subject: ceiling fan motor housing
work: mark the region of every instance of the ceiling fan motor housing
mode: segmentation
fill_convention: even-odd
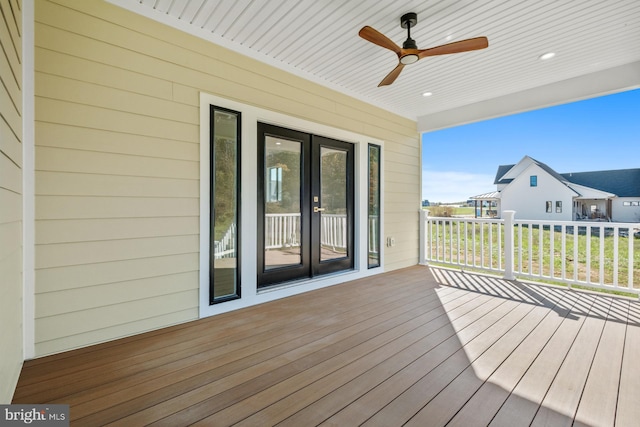
[[[405,13],[401,18],[401,27],[404,28],[412,27],[416,25],[417,23],[417,14],[415,13]]]

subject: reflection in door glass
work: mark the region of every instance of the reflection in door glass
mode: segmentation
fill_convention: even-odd
[[[369,171],[368,218],[368,267],[371,268],[380,266],[380,146],[369,144]]]
[[[320,172],[321,198],[320,203],[323,210],[321,213],[320,234],[321,246],[320,257],[321,261],[345,257],[348,251],[347,244],[348,239],[347,214],[347,152],[331,148],[321,147],[320,152],[321,157]]]
[[[238,243],[239,239],[238,214],[239,210],[238,201],[239,179],[239,113],[213,108],[212,125],[213,137],[211,141],[211,209],[212,215],[211,222],[213,247],[212,247],[210,295],[210,304],[240,297],[238,269]]]
[[[265,269],[271,269],[301,264],[301,203],[300,199],[301,189],[301,142],[265,136],[265,146],[265,214],[264,238],[265,244]]]

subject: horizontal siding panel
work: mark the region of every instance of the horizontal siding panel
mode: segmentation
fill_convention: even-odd
[[[6,122],[0,117],[0,152],[7,156],[13,162],[22,168],[22,145],[20,141],[12,131]]]
[[[385,173],[390,172],[405,173],[412,176],[419,177],[421,172],[421,168],[419,162],[414,162],[413,164],[401,163],[389,161],[383,153],[384,159],[384,169]]]
[[[414,183],[403,185],[394,185],[389,182],[385,189],[385,204],[389,203],[392,204],[401,203],[414,198],[416,204],[414,210],[417,211],[420,206],[420,200],[419,196],[420,192],[420,186],[418,183]]]
[[[180,292],[198,289],[198,271],[117,283],[51,292],[37,295],[39,303],[36,312],[36,318],[40,318],[87,310],[160,296],[175,294]]]
[[[5,256],[0,259],[0,278],[2,278],[2,286],[0,286],[0,312],[5,320],[4,315],[10,311],[14,313],[21,309],[22,305],[22,285],[22,247],[18,239],[11,248],[4,248]],[[4,328],[0,328],[0,335],[9,332]],[[7,348],[4,344],[2,347]]]
[[[21,111],[22,103],[20,83],[19,83],[21,76],[14,76],[14,69],[9,62],[9,58],[5,55],[3,50],[0,50],[0,79],[2,83],[2,89],[7,91],[12,103]],[[22,68],[18,65],[18,69]]]
[[[48,340],[36,343],[35,348],[36,354],[43,356],[89,345],[96,344],[140,333],[174,325],[197,319],[198,313],[197,307],[193,307],[183,310],[175,311],[128,323],[116,325],[101,329],[75,335],[62,337],[58,339]]]
[[[22,121],[20,112],[17,109],[12,100],[10,95],[0,83],[0,120],[5,120],[12,132],[22,141]]]
[[[35,77],[35,88],[38,96],[109,109],[174,121],[197,125],[199,121],[199,108],[167,100],[100,85],[78,81],[41,72],[36,72]]]
[[[186,104],[195,106],[199,106],[200,100],[200,89],[182,84],[173,82],[173,101],[180,102]]]
[[[20,194],[22,193],[22,169],[3,153],[0,152],[0,187]]]
[[[15,22],[9,8],[9,5],[4,2],[0,2],[1,4],[0,8],[4,17],[0,26],[0,38],[3,42],[3,54],[7,56],[7,60],[11,67],[12,73],[18,82],[19,86],[21,86],[21,40],[19,35],[15,28]]]
[[[154,197],[175,198],[199,198],[199,180],[192,180],[161,178],[139,177],[108,175],[36,171],[36,195],[85,196],[107,196],[140,197],[150,198]]]
[[[17,221],[15,222],[10,222],[0,223],[0,242],[3,242],[0,246],[0,262],[3,262],[12,255],[15,250],[22,250],[22,246],[21,242],[22,236],[22,222]],[[0,276],[5,284],[4,276]]]
[[[199,270],[199,262],[198,253],[183,254],[134,259],[70,266],[39,269],[36,272],[38,287],[38,292],[45,293],[90,286],[160,277],[166,275],[171,275]]]
[[[199,141],[199,126],[129,113],[45,98],[36,96],[35,112],[36,120],[95,129],[104,130],[178,140],[195,143]]]
[[[146,198],[124,197],[87,197],[65,196],[38,196],[36,206],[36,220],[53,219],[119,218],[166,217],[190,216],[199,216],[199,200],[195,198]]]
[[[52,123],[36,122],[35,127],[38,146],[78,149],[89,151],[98,151],[108,153],[112,153],[181,160],[199,161],[199,143],[193,142],[186,142],[154,137],[87,128]]]
[[[172,100],[172,83],[166,80],[101,63],[92,61],[58,52],[40,48],[35,48],[35,71],[48,73],[82,82],[90,83],[129,92],[168,100]]]
[[[36,268],[45,268],[114,261],[138,258],[144,258],[178,254],[182,254],[199,252],[199,235],[194,235],[181,236],[158,237],[108,241],[36,245]]]
[[[141,238],[159,236],[168,236],[191,235],[199,233],[199,217],[181,217],[173,218],[169,217],[157,218],[139,218],[64,220],[36,221],[36,232],[39,244],[63,243],[110,240],[133,238]]]
[[[6,24],[6,27],[3,26],[3,31],[7,31],[10,37],[12,47],[19,62],[22,62],[21,57],[22,52],[21,39],[21,31],[18,26],[22,18],[20,8],[16,7],[17,4],[10,5],[10,3],[5,1],[6,2],[0,2],[0,8]],[[3,37],[2,37],[3,40],[9,40]],[[4,50],[8,49],[7,45]]]
[[[394,138],[391,144],[386,144],[384,148],[388,149],[389,153],[399,154],[407,156],[420,157],[420,147],[416,144],[415,137],[412,142],[402,138]]]
[[[20,194],[0,188],[0,224],[21,221],[22,217],[22,198]]]
[[[415,175],[411,175],[399,172],[385,171],[385,185],[389,186],[390,185],[394,186],[398,185],[403,186],[409,184],[413,185],[416,181]]]
[[[405,215],[409,215],[406,213],[411,213],[411,215],[419,209],[420,205],[419,195],[416,194],[415,198],[415,202],[407,202],[407,201],[392,203],[386,200],[386,193],[385,196],[384,208],[386,214],[393,213],[404,213]],[[385,219],[385,228],[389,222]],[[406,216],[405,219],[406,222]]]
[[[177,160],[108,153],[61,148],[36,147],[35,165],[36,170],[57,172],[92,173],[107,175],[118,175],[188,179],[199,179],[199,163],[195,161]]]
[[[45,318],[36,319],[36,342],[64,337],[93,331],[97,332],[101,329],[138,321],[156,316],[160,313],[169,313],[197,307],[198,301],[198,292],[193,289],[172,294],[152,297],[144,299],[125,302],[108,306],[73,312]]]

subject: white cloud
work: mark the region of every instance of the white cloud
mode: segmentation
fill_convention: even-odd
[[[493,191],[497,188],[493,183],[494,179],[493,175],[453,171],[436,171],[423,169],[422,182],[422,197],[432,202],[446,202],[444,203],[463,201],[469,199],[469,197]]]

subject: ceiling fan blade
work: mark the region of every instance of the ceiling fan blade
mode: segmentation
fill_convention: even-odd
[[[427,49],[419,50],[418,53],[419,59],[430,56],[434,56],[464,52],[482,49],[488,47],[488,39],[484,36],[475,38],[459,41],[443,45]]]
[[[397,78],[400,74],[403,68],[404,68],[404,64],[400,63],[398,63],[398,65],[379,83],[378,87],[389,85],[393,83]]]
[[[359,36],[368,41],[384,48],[391,50],[400,56],[401,48],[397,45],[391,40],[384,35],[373,28],[369,26],[364,26],[359,32]]]

